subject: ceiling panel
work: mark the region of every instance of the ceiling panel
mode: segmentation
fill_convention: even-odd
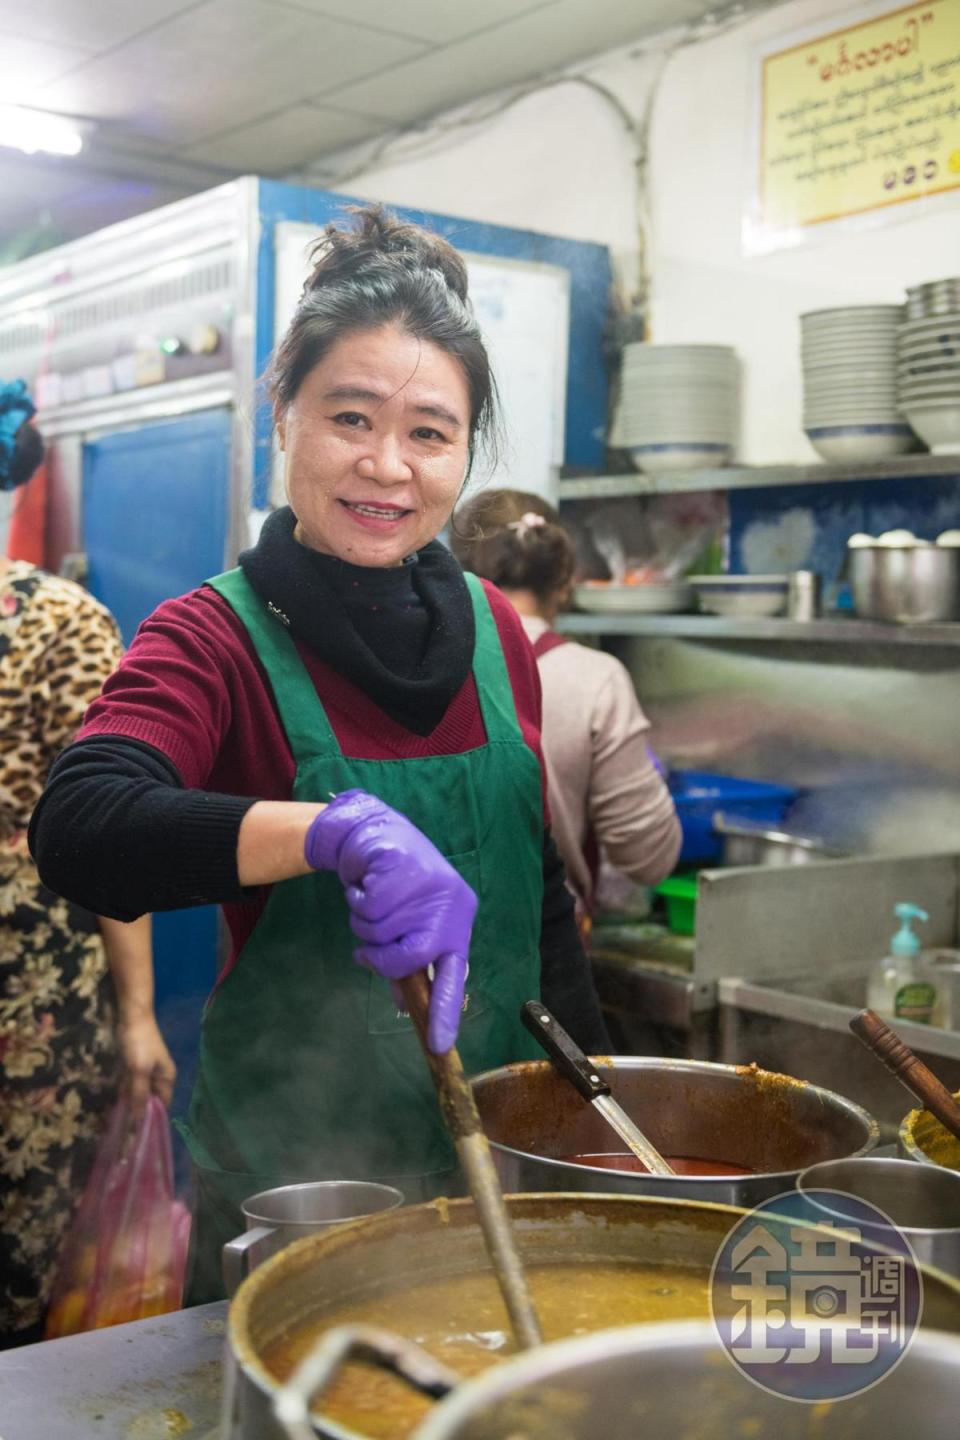
[[[591,0],[589,7],[580,0],[560,0],[548,9],[529,13],[497,28],[407,62],[375,78],[343,84],[317,95],[362,113],[378,116],[395,123],[410,123],[436,111],[467,102],[475,96],[534,77],[589,54],[638,37],[647,30],[647,15],[675,4],[675,0],[660,0],[644,7],[642,19],[636,9],[620,0]]]
[[[71,44],[94,51],[114,46],[181,11],[191,8],[197,0],[30,0],[27,5],[20,0],[0,0],[0,32],[8,31],[29,39]]]
[[[556,0],[485,0],[477,6],[460,0],[407,0],[400,6],[393,0],[271,0],[271,3],[290,5],[421,40],[432,45],[444,44],[496,25],[530,11],[549,8]]]
[[[90,52],[73,46],[25,39],[17,32],[4,32],[0,28],[0,91],[6,103],[36,103],[37,89],[90,58]]]
[[[423,52],[420,43],[355,28],[334,20],[254,0],[206,0],[147,34],[90,61],[54,84],[40,88],[34,104],[109,118],[174,145],[189,145],[316,94],[342,80],[367,75]]]
[[[10,169],[13,152],[0,150],[0,245],[48,207],[75,234],[108,222],[122,210],[146,209],[176,193],[202,189],[233,172],[289,173],[304,170],[320,157],[400,126],[426,121],[439,112],[642,38],[705,12],[715,0],[405,0],[228,0],[0,0],[0,77],[5,97],[98,121],[83,155],[75,162],[42,159]],[[745,0],[752,7],[776,0]]]
[[[283,174],[307,164],[322,153],[364,140],[377,133],[379,122],[330,107],[297,105],[282,112],[184,149],[179,153],[190,159],[262,174]]]

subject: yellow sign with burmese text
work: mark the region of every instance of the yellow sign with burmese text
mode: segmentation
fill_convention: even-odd
[[[923,4],[900,8],[763,55],[759,102],[760,166],[752,229],[756,240],[774,244],[800,240],[805,228],[960,189],[960,0],[929,0]]]

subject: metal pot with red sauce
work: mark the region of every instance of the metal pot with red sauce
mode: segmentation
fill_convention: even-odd
[[[506,1193],[597,1191],[708,1201],[751,1207],[790,1188],[801,1170],[822,1158],[838,1159],[869,1152],[879,1141],[878,1123],[851,1100],[795,1077],[768,1072],[758,1067],[656,1057],[592,1056],[591,1069],[609,1085],[612,1096],[677,1173],[668,1176],[649,1174],[594,1106],[583,1099],[550,1060],[516,1063],[472,1078],[473,1093]]]

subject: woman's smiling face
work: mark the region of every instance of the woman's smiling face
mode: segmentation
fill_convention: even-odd
[[[278,436],[285,455],[286,494],[299,523],[299,538],[312,548],[360,566],[392,567],[436,537],[450,515],[466,474],[470,425],[470,396],[465,372],[455,356],[390,324],[377,329],[350,332],[336,341],[303,381],[293,400],[277,417]]]

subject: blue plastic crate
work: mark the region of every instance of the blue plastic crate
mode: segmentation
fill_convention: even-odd
[[[690,770],[679,770],[670,772],[668,783],[682,828],[683,840],[678,864],[705,863],[721,859],[722,838],[713,832],[712,823],[714,814],[720,810],[731,819],[740,818],[753,822],[781,823],[799,793],[795,788]]]

